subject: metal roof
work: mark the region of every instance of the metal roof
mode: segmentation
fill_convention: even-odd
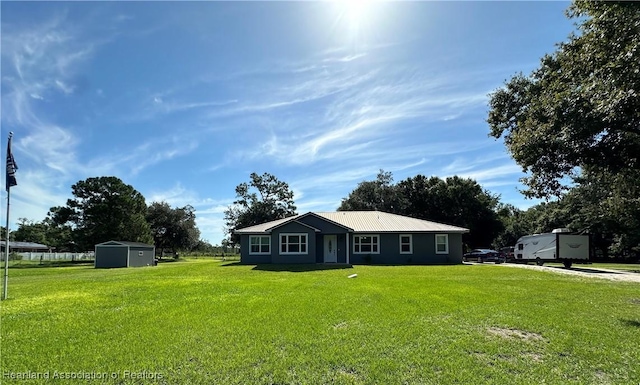
[[[111,240],[113,241],[109,241],[98,244],[95,246],[106,245],[112,245],[114,244],[126,246],[143,247],[156,247],[153,245],[151,245],[139,242],[123,241],[117,241]]]
[[[265,233],[269,228],[275,227],[288,221],[291,221],[301,216],[296,214],[295,216],[289,217],[268,222],[260,224],[235,230],[235,233]]]
[[[469,230],[465,228],[419,219],[394,214],[378,211],[340,211],[338,212],[311,212],[315,215],[344,226],[358,233],[379,233],[390,232],[397,233],[406,232],[410,233],[421,232],[467,233]],[[288,221],[292,221],[302,216],[301,214],[296,216],[278,220],[236,230],[237,234],[266,233],[271,229]]]
[[[32,242],[9,241],[9,248],[36,249],[44,249],[48,250],[52,247],[46,245]],[[5,245],[6,241],[2,240],[0,243],[3,247]]]

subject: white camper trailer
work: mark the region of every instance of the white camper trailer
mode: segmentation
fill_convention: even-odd
[[[571,234],[569,229],[556,229],[551,233],[537,234],[520,237],[517,242],[515,247],[514,256],[516,262],[524,262],[535,261],[538,265],[542,265],[546,262],[562,262],[567,269],[576,261],[589,261],[590,253],[589,235],[581,235]]]

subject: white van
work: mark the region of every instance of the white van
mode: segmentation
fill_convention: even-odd
[[[554,229],[551,233],[536,234],[521,237],[516,244],[514,254],[515,258],[515,262],[524,262],[535,261],[538,265],[542,265],[546,262],[562,262],[566,268],[571,267],[572,263],[578,261],[584,262],[590,260],[590,248],[589,235],[582,235],[572,234],[569,229]]]

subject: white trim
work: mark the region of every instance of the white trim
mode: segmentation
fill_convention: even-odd
[[[249,255],[270,255],[271,253],[271,236],[269,235],[249,235],[249,246],[248,244],[249,251]],[[263,252],[261,251],[257,252],[252,252],[251,248],[252,244],[251,242],[251,238],[267,238],[268,240],[269,252]],[[263,245],[261,241],[258,244],[258,249],[261,250]]]
[[[299,217],[298,217],[293,218],[293,219],[271,227],[266,229],[265,231],[269,233],[271,233],[274,229],[293,223],[299,224],[315,231],[316,232],[320,232],[322,231],[312,226],[302,222],[298,221]]]
[[[399,253],[402,254],[413,254],[413,247],[412,234],[399,234]],[[402,248],[403,245],[402,240],[403,237],[408,237],[409,239],[409,251],[403,251]]]
[[[359,254],[357,255],[376,254],[380,254],[380,235],[378,234],[354,234],[353,237],[354,237],[353,248],[353,253],[354,255]],[[360,239],[365,237],[369,237],[372,238],[370,243],[367,244],[372,246],[372,251],[364,251],[366,252],[360,251],[356,252],[356,238]],[[377,242],[375,244],[377,247],[377,251],[373,251],[373,244],[374,246],[373,238],[377,238]],[[358,246],[362,245],[361,241],[357,242]]]
[[[323,262],[326,263],[337,263],[338,259],[338,235],[336,234],[326,234],[322,236],[323,242]],[[328,261],[327,258],[329,254],[329,251],[327,247],[327,241],[331,242],[332,239],[334,241],[332,249],[334,251],[329,255],[335,255],[335,261]]]
[[[346,238],[346,264],[349,264],[350,262],[350,250],[349,245],[350,233],[347,233],[345,234]]]
[[[448,234],[435,234],[434,238],[435,244],[435,253],[438,254],[449,254],[449,247]],[[438,237],[440,236],[445,237],[445,251],[438,251]]]
[[[283,255],[307,255],[309,252],[309,233],[280,233],[278,235],[279,245],[278,254]],[[300,245],[305,245],[305,252],[288,252],[290,251],[282,252],[282,238],[283,236],[287,237],[287,251],[290,244],[288,240],[288,236],[305,236],[305,242],[303,243],[299,241],[297,244]]]
[[[347,226],[340,223],[324,217],[313,212],[308,212],[308,213],[298,216],[297,219],[300,219],[310,215],[315,217],[323,221],[329,222],[329,223],[343,228],[348,231],[354,231],[353,229]]]

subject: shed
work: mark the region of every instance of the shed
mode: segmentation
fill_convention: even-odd
[[[155,246],[143,243],[124,241],[109,241],[95,245],[95,268],[139,267],[142,266],[151,266],[155,265]]]

